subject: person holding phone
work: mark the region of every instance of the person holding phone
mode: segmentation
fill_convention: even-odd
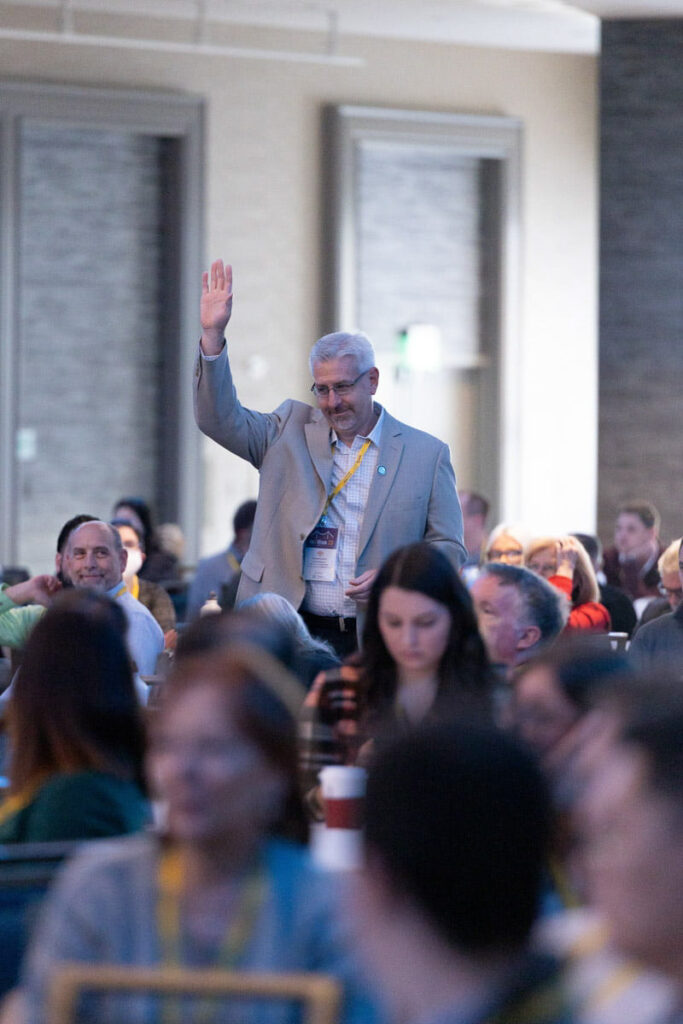
[[[421,542],[398,549],[383,564],[371,589],[363,637],[362,652],[338,669],[319,674],[306,700],[299,725],[301,771],[311,813],[318,818],[321,810],[317,794],[317,775],[324,765],[362,763],[370,756],[373,740],[400,731],[408,731],[423,720],[461,714],[489,717],[493,678],[469,594],[450,563],[434,546]]]

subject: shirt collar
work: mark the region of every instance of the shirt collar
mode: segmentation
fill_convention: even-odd
[[[121,592],[121,587],[124,591],[127,589],[124,581],[121,578],[115,585],[106,592],[106,596],[113,599]]]

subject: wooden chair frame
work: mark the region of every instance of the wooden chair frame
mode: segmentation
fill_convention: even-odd
[[[49,1021],[53,1024],[73,1024],[77,1001],[82,991],[157,993],[163,995],[191,995],[207,997],[218,997],[226,995],[251,996],[260,998],[285,999],[303,1003],[305,1024],[338,1024],[342,993],[340,983],[328,975],[304,972],[292,973],[248,972],[219,969],[196,969],[173,967],[146,968],[126,966],[80,964],[72,963],[63,966],[56,974],[51,985]]]

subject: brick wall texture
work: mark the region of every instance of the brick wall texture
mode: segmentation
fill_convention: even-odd
[[[683,361],[683,21],[677,20],[604,22],[601,73],[600,424],[599,453],[599,528],[604,541],[610,539],[616,506],[624,499],[641,496],[654,502],[662,512],[664,541],[683,534],[683,404],[681,400]]]

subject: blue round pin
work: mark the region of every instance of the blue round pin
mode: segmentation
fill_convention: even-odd
[[[382,465],[380,465],[377,470],[378,474],[383,475],[387,474],[386,473],[386,467]]]

